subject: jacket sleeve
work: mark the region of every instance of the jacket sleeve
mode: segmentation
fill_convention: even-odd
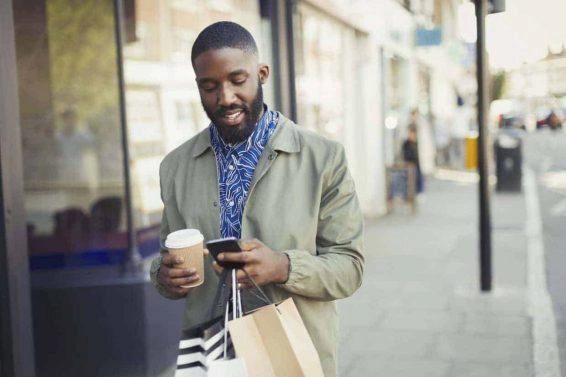
[[[361,286],[364,265],[363,248],[363,217],[355,190],[354,182],[348,170],[343,146],[338,146],[334,161],[324,179],[318,221],[316,242],[317,246],[317,255],[313,255],[305,250],[287,250],[283,252],[289,256],[291,269],[288,281],[280,286],[291,293],[319,300],[329,301],[350,296]]]
[[[175,204],[172,190],[168,188],[172,186],[172,178],[166,171],[164,163],[160,164],[160,180],[161,196],[164,206],[160,231],[160,253],[152,262],[150,270],[150,278],[152,283],[161,295],[167,298],[174,299],[183,298],[173,295],[162,286],[157,279],[162,257],[167,251],[164,245],[166,237],[170,233],[169,218],[173,216],[181,217]]]

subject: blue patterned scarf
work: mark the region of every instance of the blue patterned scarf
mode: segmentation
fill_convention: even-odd
[[[240,143],[233,145],[225,144],[214,125],[209,126],[212,147],[216,157],[219,185],[220,219],[220,231],[222,237],[241,237],[241,227],[243,212],[254,172],[262,152],[270,137],[277,125],[278,119],[278,113],[270,110],[266,106],[264,113],[248,139]]]

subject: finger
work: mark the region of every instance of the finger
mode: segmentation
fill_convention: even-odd
[[[196,269],[192,268],[188,269],[176,268],[171,268],[164,272],[166,272],[166,276],[171,279],[178,278],[185,278],[190,276],[196,274]]]
[[[218,265],[219,264],[215,261],[213,261],[212,264],[212,266],[216,273],[221,274],[223,272],[224,268]]]
[[[185,296],[193,289],[191,288],[172,287],[171,287],[170,290],[174,292],[176,294],[181,296]]]
[[[251,253],[249,252],[223,252],[218,255],[218,259],[219,261],[228,262],[238,262],[247,263],[251,261]]]
[[[256,239],[251,239],[247,240],[244,240],[240,241],[240,248],[245,251],[249,251],[260,247],[263,246],[262,242]]]
[[[238,282],[247,282],[248,280],[247,276],[244,271],[240,270],[237,270],[236,275],[236,279],[237,277]]]
[[[203,253],[205,257],[209,255],[210,254],[208,249],[205,248],[203,251]]]
[[[238,288],[243,289],[249,289],[253,288],[253,285],[252,285],[248,283],[244,282],[242,283],[238,283]]]
[[[178,264],[183,263],[183,259],[182,257],[169,254],[165,254],[162,258],[161,263],[166,266],[171,267],[173,267]]]
[[[199,281],[200,277],[200,276],[196,273],[192,275],[187,277],[174,278],[170,280],[170,285],[173,287],[178,288],[176,287],[181,288],[181,286],[194,284],[195,283]]]
[[[258,281],[259,277],[253,274],[248,271],[248,275],[246,275],[244,271],[238,269],[237,274],[237,282],[248,288],[255,287],[255,285],[250,279],[250,277],[259,285]]]

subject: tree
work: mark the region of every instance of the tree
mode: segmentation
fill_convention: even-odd
[[[505,71],[500,71],[491,75],[490,102],[504,97],[506,89],[506,75]]]

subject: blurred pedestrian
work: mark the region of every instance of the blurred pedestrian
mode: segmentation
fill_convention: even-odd
[[[437,165],[447,167],[450,165],[450,133],[448,124],[445,119],[434,117],[433,116],[434,135],[436,150],[436,161]]]
[[[418,145],[417,138],[417,129],[410,124],[408,133],[407,137],[402,146],[403,158],[406,163],[411,164],[415,167],[416,175],[416,193],[419,194],[424,191],[424,181],[420,166]]]
[[[453,115],[452,121],[450,126],[451,130],[451,139],[450,143],[451,147],[451,153],[450,160],[453,168],[463,169],[465,165],[465,139],[467,136],[469,130],[470,116],[467,108],[463,99],[460,95],[457,95],[456,101],[457,105]]]

